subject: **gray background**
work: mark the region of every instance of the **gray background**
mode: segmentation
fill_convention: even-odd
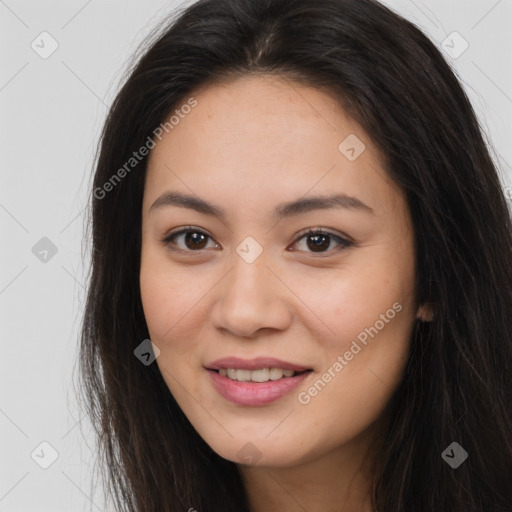
[[[0,418],[0,512],[105,510],[100,487],[94,494],[90,492],[95,442],[89,423],[77,405],[73,386],[79,327],[84,301],[84,284],[89,258],[82,258],[84,215],[91,178],[93,154],[102,123],[129,58],[144,36],[179,2],[154,1],[46,1],[0,0],[1,63],[0,68],[1,185],[0,190],[0,316],[1,353]],[[492,142],[505,187],[512,183],[511,115],[512,111],[511,35],[512,5],[511,0],[447,1],[389,0],[385,3],[425,30],[438,45],[453,53],[447,57],[461,79],[481,121],[483,129]],[[56,52],[44,59],[30,45],[48,53],[53,43],[49,36],[39,36],[46,30],[58,44]],[[58,252],[45,254],[37,243],[46,236]],[[40,466],[52,462],[52,449],[41,442],[49,443],[58,456],[46,470]],[[463,54],[464,40],[470,45]],[[455,30],[464,39],[451,35]]]

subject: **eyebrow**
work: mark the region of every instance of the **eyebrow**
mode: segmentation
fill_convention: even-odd
[[[355,197],[344,194],[338,194],[336,195],[326,196],[318,195],[279,204],[274,211],[274,217],[280,219],[316,210],[335,208],[343,208],[360,211],[374,215],[373,209]],[[150,208],[149,212],[162,208],[170,206],[174,206],[191,209],[203,214],[220,218],[222,220],[226,220],[227,214],[221,207],[212,204],[196,196],[174,191],[168,191],[157,198]]]

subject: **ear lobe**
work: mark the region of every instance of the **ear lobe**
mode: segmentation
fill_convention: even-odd
[[[434,315],[432,304],[421,304],[423,305],[419,306],[418,311],[416,316],[420,321],[425,322],[429,322],[433,321]]]

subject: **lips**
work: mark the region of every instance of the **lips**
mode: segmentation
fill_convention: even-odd
[[[259,382],[239,382],[222,375],[216,371],[211,370],[207,372],[216,391],[226,400],[239,406],[264,406],[273,402],[288,394],[312,374],[310,372],[304,372],[292,377],[286,377],[275,381]]]
[[[309,376],[313,370],[302,365],[269,357],[261,357],[249,360],[245,360],[234,357],[230,357],[217,360],[206,366],[214,388],[226,399],[235,404],[243,406],[264,406],[288,394]]]
[[[235,357],[228,357],[213,361],[212,363],[205,365],[208,370],[234,369],[257,370],[267,368],[279,368],[285,370],[291,370],[297,372],[301,372],[313,369],[304,366],[270,357],[260,357],[248,360]]]

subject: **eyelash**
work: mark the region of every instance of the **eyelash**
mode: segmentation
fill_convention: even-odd
[[[338,248],[316,253],[312,251],[305,251],[311,254],[321,257],[326,254],[331,255],[328,253],[338,253],[345,250],[355,244],[351,241],[339,236],[331,232],[318,228],[316,229],[310,228],[304,232],[299,234],[294,244],[303,238],[312,235],[321,235],[329,237],[341,245]],[[174,252],[189,253],[200,253],[206,249],[192,250],[186,250],[174,247],[172,247],[172,240],[180,235],[190,232],[203,234],[213,240],[206,232],[193,226],[187,226],[186,228],[166,234],[161,240],[162,244]]]

